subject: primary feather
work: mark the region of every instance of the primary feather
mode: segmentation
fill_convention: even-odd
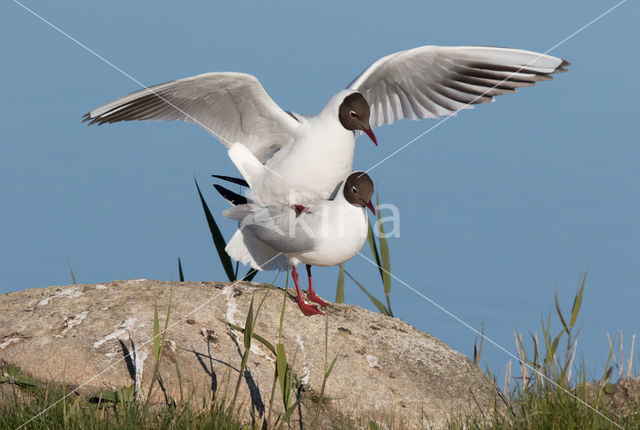
[[[552,74],[563,72],[570,63],[559,58],[530,51],[506,48],[462,46],[457,47],[423,46],[410,50],[397,52],[377,60],[346,87],[362,93],[370,104],[372,127],[390,124],[400,119],[436,118],[454,114],[460,110],[472,109],[473,105],[493,101],[494,96],[513,93],[518,88],[534,85],[538,81],[551,79]]]

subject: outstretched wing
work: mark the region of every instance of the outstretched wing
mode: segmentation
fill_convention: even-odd
[[[233,142],[241,141],[263,163],[281,148],[292,142],[299,123],[295,118],[284,111],[269,97],[257,78],[249,74],[225,72],[223,73],[209,73],[165,83],[141,90],[115,100],[86,114],[83,119],[91,124],[100,124],[136,120],[182,120],[194,123],[202,127],[228,147]]]
[[[346,87],[361,92],[371,106],[370,122],[373,128],[405,118],[410,119],[436,118],[453,114],[460,110],[472,108],[474,104],[492,101],[494,96],[512,93],[518,88],[534,85],[536,81],[550,80],[552,74],[565,71],[570,63],[559,58],[524,50],[490,47],[454,47],[425,46],[388,55],[375,62]]]

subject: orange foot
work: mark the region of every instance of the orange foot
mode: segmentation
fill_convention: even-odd
[[[320,315],[324,314],[318,309],[319,308],[315,305],[310,305],[299,299],[298,304],[300,309],[305,316]]]
[[[328,303],[323,300],[312,291],[308,291],[307,294],[308,299],[318,304],[323,307],[329,306],[329,303]]]

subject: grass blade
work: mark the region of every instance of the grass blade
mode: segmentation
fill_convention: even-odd
[[[570,322],[570,326],[574,325],[577,319],[580,309],[582,303],[582,299],[587,276],[587,272],[585,272],[580,286],[577,292],[573,302]]]
[[[156,360],[160,360],[165,341],[165,339],[169,321],[171,306],[171,297],[170,302],[168,307],[163,330],[160,336],[159,322],[159,318],[156,304],[154,306],[154,315],[153,338],[154,356]]]
[[[325,376],[327,379],[330,375],[333,369],[337,359],[338,355],[336,354],[334,357],[325,374]]]
[[[220,260],[230,282],[236,281],[233,265],[231,259],[225,250],[226,243],[211,212],[206,203],[199,187],[197,180],[194,178],[197,189],[203,208],[212,237],[215,246]]]
[[[339,274],[337,283],[336,296],[336,303],[344,303],[344,263],[343,263],[339,265]]]
[[[252,338],[260,342],[264,345],[272,352],[274,356],[276,355],[276,351],[273,345],[267,340],[263,337],[259,335],[254,332],[253,334],[252,332]],[[237,325],[221,319],[218,320],[235,330],[241,331],[242,333],[246,332],[244,328]]]
[[[148,391],[147,398],[151,398],[155,382],[159,379],[159,374],[160,360],[162,356],[164,346],[168,327],[172,303],[173,289],[171,288],[170,292],[169,303],[167,309],[163,331],[160,337],[158,310],[157,312],[157,304],[154,304],[154,315],[153,338],[153,347],[155,362],[150,386]],[[132,387],[132,393],[135,393],[135,383]]]
[[[281,423],[287,422],[288,423],[291,416],[296,409],[299,403],[299,399],[297,399],[292,406],[288,408],[284,414],[281,419]],[[282,427],[282,423],[281,426],[279,427]]]
[[[231,410],[234,410],[236,401],[243,375],[244,375],[250,351],[253,334],[253,330],[260,310],[268,293],[263,298],[258,308],[255,318],[253,309],[254,301],[254,297],[252,297],[245,324],[244,335],[244,342],[245,350],[243,354],[238,377],[236,384],[235,391],[231,403]]]
[[[68,265],[72,281],[72,284],[75,285],[77,284],[77,281],[74,272],[70,263],[68,261]]]
[[[254,324],[253,319],[253,296],[252,298],[245,323],[244,338],[244,345],[247,350],[250,349],[251,343],[251,336],[252,338]]]
[[[478,338],[476,337],[474,344],[473,358],[473,362],[479,366],[482,353],[484,338],[484,323],[481,323],[480,340],[479,344],[478,342]]]
[[[173,291],[171,288],[170,294],[169,303],[167,307],[167,312],[163,329],[163,331],[161,339],[161,344],[160,353],[162,353],[162,350],[165,342],[166,334],[168,329],[169,321],[171,311],[172,301]]]
[[[289,275],[287,270],[287,275],[286,279],[285,288],[283,291],[283,303],[280,315],[279,328],[279,332],[278,343],[282,343],[282,337],[284,318],[288,293],[287,294],[288,289],[288,285]]]
[[[557,294],[557,290],[555,293],[555,302],[556,310],[562,325],[566,331],[567,335],[570,335],[569,327],[568,327],[562,314]]]
[[[381,278],[384,280],[382,271],[382,267],[379,253],[377,247],[372,227],[369,221],[368,226],[368,231],[367,242],[368,242],[377,266],[379,270]]]
[[[243,278],[244,281],[252,281],[255,276],[257,275],[258,271],[258,270],[251,268],[246,274]]]
[[[390,256],[388,244],[385,233],[382,221],[381,220],[381,213],[378,193],[376,191],[377,219],[379,248],[380,246],[381,273],[387,304],[387,308],[391,317],[393,315],[391,308],[389,295],[391,287],[390,266]]]
[[[107,390],[106,390],[99,393],[91,399],[94,399],[99,400],[103,402],[107,402],[116,403],[117,401],[117,396],[116,392]]]
[[[278,343],[276,346],[276,365],[279,383],[283,399],[283,403],[286,409],[290,408],[289,407],[289,403],[290,387],[288,383],[287,367],[286,354],[283,343]]]
[[[355,279],[349,272],[345,270],[345,272],[351,279],[368,297],[380,312],[390,317],[390,313],[382,302],[368,292],[364,286],[357,281]]]
[[[160,347],[159,330],[159,318],[158,314],[157,305],[154,305],[154,311],[153,334],[153,351],[155,359],[158,360],[159,358]]]
[[[179,276],[180,282],[185,282],[183,271],[181,263],[181,260],[179,256],[178,258],[178,262]]]

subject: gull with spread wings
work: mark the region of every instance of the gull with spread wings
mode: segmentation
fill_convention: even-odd
[[[317,115],[304,115],[281,109],[269,96],[256,78],[248,74],[228,72],[202,74],[146,88],[115,100],[86,114],[84,119],[92,125],[134,120],[183,120],[200,125],[229,148],[233,142],[242,142],[257,159],[266,166],[253,191],[260,195],[263,203],[294,204],[301,209],[306,202],[327,197],[352,170],[356,136],[366,133],[378,145],[372,129],[404,118],[416,120],[450,115],[478,104],[493,101],[494,96],[512,93],[518,88],[534,85],[537,81],[550,80],[552,74],[565,71],[569,63],[559,58],[529,51],[494,47],[457,47],[424,46],[384,56],[372,64],[343,90],[333,95]]]

